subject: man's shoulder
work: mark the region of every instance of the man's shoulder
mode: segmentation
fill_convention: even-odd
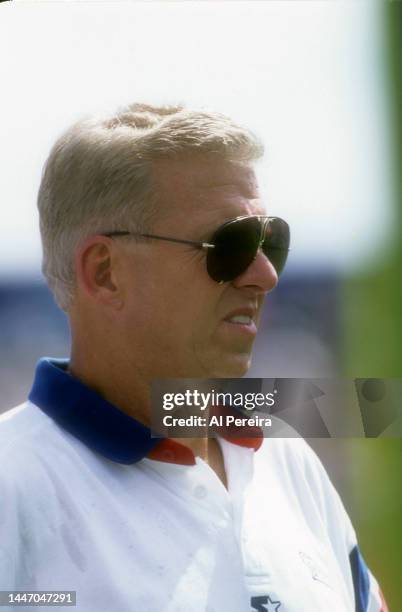
[[[18,512],[19,517],[34,524],[42,524],[43,517],[57,516],[60,511],[60,503],[67,506],[86,493],[88,479],[96,483],[97,479],[90,476],[92,470],[97,476],[103,465],[96,455],[90,451],[79,441],[61,427],[34,404],[28,402],[0,416],[0,497],[4,502],[4,512]],[[0,525],[2,514],[2,508],[0,508]]]
[[[11,409],[0,415],[0,497],[10,505],[11,499],[15,497],[19,490],[24,490],[27,484],[32,481],[32,477],[35,473],[35,454],[33,450],[38,432],[46,426],[39,410],[28,401],[16,407]]]
[[[63,433],[53,420],[28,400],[22,404],[0,415],[0,477],[3,481],[4,478],[15,481],[26,482],[33,476],[39,473],[38,467],[45,462],[51,464],[55,453],[63,444]]]
[[[31,402],[28,401],[8,410],[0,415],[0,456],[1,460],[5,460],[8,455],[18,452],[21,447],[26,446],[27,442],[41,429],[49,425],[49,419],[35,406]]]

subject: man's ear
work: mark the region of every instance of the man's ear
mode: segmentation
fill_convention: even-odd
[[[78,250],[75,257],[75,268],[78,287],[89,297],[96,301],[116,308],[121,306],[122,302],[122,295],[118,280],[118,276],[115,268],[114,245],[111,238],[97,235],[88,238]]]

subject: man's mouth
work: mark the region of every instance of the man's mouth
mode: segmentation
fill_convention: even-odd
[[[257,329],[255,321],[256,315],[256,310],[249,308],[242,308],[231,312],[224,318],[224,322],[225,326],[229,328],[233,331],[237,331],[255,336],[257,332]]]
[[[242,324],[249,325],[253,321],[252,317],[244,315],[236,315],[228,319],[224,320],[235,324]]]

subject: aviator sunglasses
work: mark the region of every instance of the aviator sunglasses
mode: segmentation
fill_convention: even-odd
[[[286,263],[289,249],[290,239],[289,224],[279,217],[257,216],[242,216],[228,221],[217,228],[208,242],[186,240],[182,239],[151,234],[126,231],[116,231],[108,232],[101,234],[107,237],[129,236],[130,235],[190,245],[198,249],[206,251],[206,263],[209,276],[215,281],[221,283],[231,281],[243,273],[250,265],[256,257],[260,248],[273,266],[279,277]]]

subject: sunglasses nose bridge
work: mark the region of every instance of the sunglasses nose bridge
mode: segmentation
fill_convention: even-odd
[[[255,261],[258,255],[259,250],[261,249],[264,243],[265,239],[265,232],[266,226],[269,221],[269,219],[267,219],[259,218],[260,223],[258,239],[254,255],[251,261]]]
[[[258,252],[263,246],[266,236],[266,228],[269,222],[268,218],[263,219],[262,217],[260,220],[260,233],[258,241],[258,245],[254,258],[254,260],[257,256]]]

